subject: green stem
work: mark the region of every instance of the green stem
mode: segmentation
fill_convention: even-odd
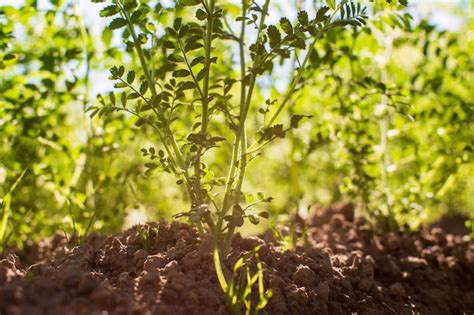
[[[247,93],[245,96],[245,102],[241,101],[241,108],[239,122],[239,126],[236,133],[232,149],[232,156],[225,188],[224,198],[222,207],[217,224],[219,231],[222,227],[223,219],[230,208],[236,172],[238,168],[237,162],[240,149],[240,143],[245,126],[246,117],[250,106],[253,90],[256,82],[257,72],[257,67],[259,64],[259,56],[256,56],[251,72],[251,76]],[[264,27],[264,22],[268,11],[270,0],[266,0],[263,7],[257,36],[257,43],[260,43],[262,39],[262,35]]]
[[[204,97],[202,101],[202,122],[201,131],[204,136],[208,135],[207,134],[208,121],[209,99],[209,84],[210,74],[211,60],[212,40],[214,20],[214,0],[211,0],[208,9],[207,25],[206,29],[205,52],[205,63],[206,71],[203,83],[203,93]]]
[[[240,111],[242,112],[245,106],[244,100],[246,99],[246,91],[245,80],[246,72],[245,49],[245,27],[246,23],[245,19],[246,15],[246,11],[245,0],[242,0],[242,17],[241,30],[239,44],[240,66],[241,76],[241,80]],[[247,162],[246,156],[247,146],[246,121],[242,121],[243,127],[243,131],[241,137],[241,144],[240,148],[241,152],[241,157],[240,170],[239,177],[237,185],[237,190],[240,191],[243,183]]]
[[[239,41],[240,68],[241,74],[241,84],[240,107],[240,112],[243,112],[245,106],[246,94],[245,78],[246,74],[245,47],[245,30],[246,22],[245,18],[247,9],[245,4],[245,0],[242,0],[242,19],[240,36]],[[243,184],[247,163],[247,145],[246,120],[240,122],[243,126],[243,131],[241,135],[240,142],[240,167],[238,181],[236,187],[236,191],[237,195],[235,197],[234,203],[238,203],[241,193],[241,189]],[[227,233],[226,240],[224,244],[224,249],[229,248],[231,243],[235,228],[233,225],[230,225]]]
[[[202,138],[206,140],[208,131],[209,117],[209,86],[211,62],[212,39],[214,22],[214,0],[209,1],[205,6],[208,15],[207,18],[205,45],[205,66],[206,72],[203,81],[203,87],[201,95],[202,97],[201,130]],[[198,192],[200,203],[204,203],[205,197],[202,192],[201,181],[201,161],[204,149],[204,145],[200,145],[196,154],[194,169],[196,181],[195,185]]]

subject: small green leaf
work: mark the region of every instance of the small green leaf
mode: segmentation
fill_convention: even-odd
[[[236,227],[241,227],[244,223],[244,218],[241,216],[234,216],[232,222],[232,224]]]
[[[175,47],[175,45],[173,41],[170,41],[168,40],[164,42],[163,45],[166,48],[174,49]]]
[[[143,81],[140,86],[140,89],[139,90],[142,95],[143,95],[147,92],[148,88],[148,81]]]
[[[101,10],[99,15],[102,17],[109,17],[117,14],[118,12],[119,14],[120,8],[116,5],[110,5],[108,6],[107,6]]]
[[[121,77],[122,77],[125,71],[125,70],[124,66],[120,66],[118,69],[118,76]]]
[[[168,56],[168,60],[172,62],[183,62],[184,60],[184,59],[181,55],[177,54],[172,54]]]
[[[285,33],[289,35],[293,34],[293,28],[290,21],[286,18],[284,17],[280,19],[280,26]]]
[[[146,163],[145,166],[150,169],[154,169],[158,167],[159,166],[155,163]]]
[[[254,202],[254,196],[251,194],[246,194],[245,198],[248,205],[249,204],[250,204]]]
[[[132,70],[128,72],[127,76],[127,80],[128,84],[132,84],[134,82],[135,78],[135,72],[136,71]]]
[[[258,225],[260,221],[259,217],[253,214],[249,214],[251,215],[248,215],[248,218],[251,223],[255,225]]]
[[[67,90],[70,91],[73,89],[77,82],[78,81],[67,81],[66,79],[65,85],[66,83]]]
[[[281,41],[281,36],[280,32],[275,25],[270,25],[267,30],[267,33],[269,40],[270,47],[273,48],[277,46]]]
[[[378,82],[377,84],[376,82],[376,87],[382,91],[382,92],[386,92],[386,85],[384,83],[380,82]]]
[[[121,102],[123,107],[125,108],[127,103],[127,96],[126,92],[123,92],[121,95]]]
[[[329,9],[330,8],[326,6],[321,8],[317,11],[316,17],[316,21],[318,22],[321,22],[326,19],[326,13],[327,13]]]
[[[298,13],[298,20],[301,25],[306,26],[309,22],[309,20],[307,12],[303,10]]]
[[[203,44],[196,42],[189,42],[185,45],[184,49],[186,53],[187,52],[193,51],[199,49],[203,47]]]
[[[130,18],[131,23],[136,23],[142,19],[142,18],[146,16],[146,11],[143,9],[139,9],[133,13]]]
[[[13,54],[6,54],[3,58],[4,62],[5,61],[11,60],[16,58],[17,57]]]
[[[200,63],[204,63],[205,59],[205,57],[203,56],[199,56],[194,59],[192,61],[190,65],[192,67]]]
[[[244,258],[242,257],[237,260],[237,261],[234,265],[233,269],[234,273],[237,273],[239,269],[241,269],[244,265]]]
[[[179,17],[175,19],[173,25],[174,29],[177,31],[181,28],[182,22],[182,18]]]
[[[270,215],[269,214],[267,211],[261,211],[263,212],[259,212],[258,215],[263,218],[268,219]]]
[[[196,77],[197,81],[199,81],[203,79],[207,71],[207,68],[203,68],[197,75]]]
[[[144,125],[147,121],[146,119],[140,118],[136,121],[135,126],[140,127]],[[156,165],[157,164],[151,163],[148,164],[152,164]]]
[[[306,116],[300,115],[293,115],[291,118],[291,122],[290,124],[291,128],[297,128],[299,124],[299,122]]]
[[[135,92],[128,94],[127,99],[135,99],[140,97],[140,94]]]
[[[126,20],[122,18],[116,18],[109,24],[109,28],[113,30],[113,29],[117,29],[121,28],[127,24]]]
[[[123,88],[127,87],[127,84],[123,82],[117,82],[114,84],[114,88]]]
[[[125,0],[124,7],[125,10],[130,11],[138,6],[138,4],[136,0]]]
[[[178,78],[181,77],[185,77],[190,75],[190,72],[188,70],[184,69],[180,69],[178,70],[177,70],[173,72],[173,76]]]
[[[180,91],[181,90],[182,91],[186,90],[193,89],[196,87],[195,83],[191,81],[187,81],[183,83],[179,86]]]
[[[207,17],[207,13],[202,9],[198,9],[196,12],[196,18],[201,21],[205,20]]]
[[[302,49],[305,49],[306,47],[306,43],[304,39],[300,38],[296,38],[295,40],[290,43],[291,47]]]
[[[117,104],[116,103],[116,101],[115,94],[113,92],[110,92],[109,95],[110,100],[113,105]]]

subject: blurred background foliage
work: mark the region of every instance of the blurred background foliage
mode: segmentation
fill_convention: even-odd
[[[383,230],[392,230],[404,227],[414,229],[445,214],[458,213],[474,219],[474,166],[472,161],[474,93],[474,23],[471,2],[413,2],[406,7],[397,2],[376,1],[367,4],[371,12],[368,25],[360,29],[336,29],[319,41],[311,58],[311,70],[304,75],[305,83],[292,102],[287,119],[293,114],[312,115],[284,139],[272,143],[249,166],[249,175],[244,190],[249,193],[261,192],[275,198],[268,208],[274,218],[297,212],[304,217],[311,205],[351,200]],[[139,149],[158,144],[158,138],[147,128],[137,128],[133,116],[117,114],[91,119],[85,109],[97,103],[96,93],[109,91],[113,83],[107,80],[109,68],[115,64],[128,64],[132,69],[138,61],[120,51],[121,39],[112,33],[99,18],[100,6],[83,1],[52,0],[48,1],[8,1],[0,9],[0,196],[5,197],[22,172],[27,171],[11,195],[10,211],[3,202],[0,219],[6,227],[0,238],[0,246],[20,247],[58,232],[81,238],[90,231],[109,233],[137,223],[166,218],[189,207],[173,177],[165,173],[145,174],[145,160]],[[255,109],[249,127],[263,120],[262,114],[280,93],[279,86],[288,79],[288,72],[299,65],[295,62],[275,65],[272,74],[259,82],[255,100],[263,105]],[[320,1],[275,1],[269,20],[297,13],[297,9],[313,10],[321,5]],[[216,152],[206,161],[216,169],[225,169],[228,156]],[[222,6],[231,14],[238,14],[235,4],[231,1]],[[163,26],[171,24],[173,15],[160,20]],[[161,1],[166,8],[173,8],[173,1]],[[217,70],[222,73],[237,71],[227,67]],[[192,15],[191,11],[178,11],[181,16]],[[152,7],[158,1],[148,1]]]

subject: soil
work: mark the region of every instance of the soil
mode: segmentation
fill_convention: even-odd
[[[319,208],[308,221],[306,245],[284,251],[269,231],[260,237],[243,237],[236,235],[232,244],[232,251],[224,261],[224,271],[229,277],[234,261],[260,244],[260,258],[265,268],[264,279],[265,286],[274,292],[264,312],[270,314],[460,314],[474,313],[474,243],[461,234],[448,234],[440,227],[426,228],[413,234],[401,233],[378,234],[369,227],[363,217],[355,217],[352,204],[336,204],[327,208]],[[226,301],[216,278],[212,260],[212,242],[208,239],[201,240],[195,228],[180,222],[162,222],[132,228],[122,233],[107,237],[92,235],[80,246],[70,246],[64,238],[57,236],[50,241],[37,244],[20,253],[6,253],[0,256],[0,314],[227,314]]]

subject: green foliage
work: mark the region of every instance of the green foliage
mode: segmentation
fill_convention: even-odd
[[[101,16],[114,17],[108,27],[113,30],[120,30],[128,52],[132,53],[139,59],[139,68],[127,70],[124,65],[116,65],[110,69],[110,79],[116,82],[114,87],[120,90],[120,98],[112,91],[107,98],[99,94],[98,99],[102,106],[90,106],[91,115],[101,117],[117,111],[124,111],[136,117],[136,127],[151,128],[158,138],[162,148],[142,148],[143,155],[151,159],[146,165],[148,174],[158,170],[174,175],[187,194],[191,204],[190,211],[180,213],[175,217],[186,217],[195,224],[201,233],[211,233],[217,239],[225,238],[224,251],[229,247],[235,228],[242,226],[246,218],[253,224],[259,224],[259,217],[268,217],[267,212],[250,213],[250,208],[261,202],[270,202],[271,198],[260,198],[259,202],[243,205],[242,190],[248,162],[252,160],[267,143],[279,138],[284,138],[289,131],[298,127],[300,121],[309,115],[294,115],[288,127],[276,121],[298,87],[309,62],[316,41],[333,30],[349,26],[356,27],[364,25],[366,17],[366,9],[359,4],[344,0],[331,10],[325,6],[319,9],[314,18],[310,20],[307,12],[301,10],[295,23],[284,17],[275,25],[267,25],[265,21],[270,8],[270,1],[265,1],[262,7],[255,2],[248,4],[244,2],[240,7],[241,15],[231,16],[214,2],[184,1],[178,3],[184,6],[198,6],[194,18],[186,18],[173,9],[165,9],[158,4],[154,9],[144,3],[116,0],[101,10]],[[283,99],[271,110],[264,111],[264,116],[270,115],[256,130],[253,143],[248,146],[249,132],[247,125],[256,104],[254,94],[257,78],[272,72],[275,63],[295,57],[306,50],[305,57],[299,68],[295,70]],[[219,166],[228,168],[227,176],[218,177],[205,159],[215,150],[231,158],[228,162]],[[235,43],[239,50],[239,62],[222,57],[232,53],[228,43]],[[226,20],[232,16],[241,25],[240,35],[236,35]],[[165,16],[170,22],[164,24],[165,34],[157,34],[155,25],[163,21]],[[249,24],[256,32],[250,36],[245,32]],[[240,67],[240,73],[232,73],[227,70]],[[186,134],[182,132],[192,126]],[[239,96],[233,95],[239,89]],[[231,145],[226,144],[233,138]]]
[[[258,252],[260,248],[258,245],[256,248],[239,258],[234,265],[231,279],[227,282],[222,271],[222,267],[220,263],[218,251],[216,247],[214,254],[214,258],[219,281],[222,288],[226,295],[228,308],[232,314],[238,314],[255,315],[260,313],[265,307],[272,295],[271,289],[264,290],[264,282],[263,265],[259,258]],[[255,286],[257,287],[256,293],[257,303],[253,306],[251,296]],[[253,258],[257,270],[252,274],[249,262]]]
[[[175,215],[197,226],[202,236],[214,234],[225,252],[236,229],[254,231],[272,215],[305,209],[314,203],[326,203],[347,199],[357,203],[379,228],[388,230],[414,228],[449,211],[460,211],[472,218],[472,135],[473,64],[472,19],[458,19],[466,25],[455,31],[444,31],[424,20],[414,19],[406,12],[418,12],[404,1],[373,1],[366,7],[357,1],[318,1],[301,7],[261,0],[253,2],[179,1],[170,6],[149,1],[94,1],[98,22],[91,25],[82,20],[74,1],[52,1],[0,7],[0,195],[5,196],[25,169],[29,170],[11,196],[8,219],[4,221],[4,245],[17,247],[61,231],[78,242],[93,230],[107,233],[138,222],[129,219],[137,215],[143,220]],[[298,232],[280,236],[289,247],[295,246]]]
[[[304,77],[305,85],[296,96],[302,101],[294,103],[294,110],[313,115],[311,126],[302,133],[297,132],[289,138],[284,149],[286,159],[264,164],[273,166],[278,180],[273,177],[273,183],[281,182],[277,189],[291,191],[285,202],[278,205],[286,213],[300,195],[304,191],[303,205],[317,201],[330,202],[346,198],[357,203],[381,230],[393,230],[404,228],[416,229],[422,223],[433,220],[448,211],[460,211],[472,216],[472,205],[466,188],[472,181],[465,176],[472,168],[472,81],[465,80],[473,75],[473,68],[465,59],[473,45],[470,31],[462,35],[454,32],[439,32],[425,20],[414,26],[410,16],[392,5],[376,3],[372,18],[365,27],[355,31],[335,30],[319,42],[310,60],[315,70]],[[305,181],[301,180],[301,170],[304,170]]]
[[[93,102],[90,94],[96,83],[93,79],[107,66],[123,57],[111,44],[110,33],[104,32],[102,42],[94,36],[78,14],[77,8],[69,2],[56,3],[53,10],[39,10],[29,5],[14,7],[1,7],[0,24],[1,68],[0,83],[0,194],[4,195],[25,168],[29,170],[22,180],[22,184],[12,196],[11,205],[12,212],[5,230],[5,235],[11,235],[6,245],[20,247],[27,242],[36,241],[60,231],[72,234],[74,239],[81,239],[90,231],[112,232],[122,228],[127,212],[159,206],[163,208],[171,208],[171,200],[165,201],[149,191],[161,189],[163,183],[151,184],[141,176],[142,165],[138,151],[150,135],[133,133],[133,120],[122,114],[99,121],[91,121],[83,109]],[[178,193],[171,191],[171,196]]]

